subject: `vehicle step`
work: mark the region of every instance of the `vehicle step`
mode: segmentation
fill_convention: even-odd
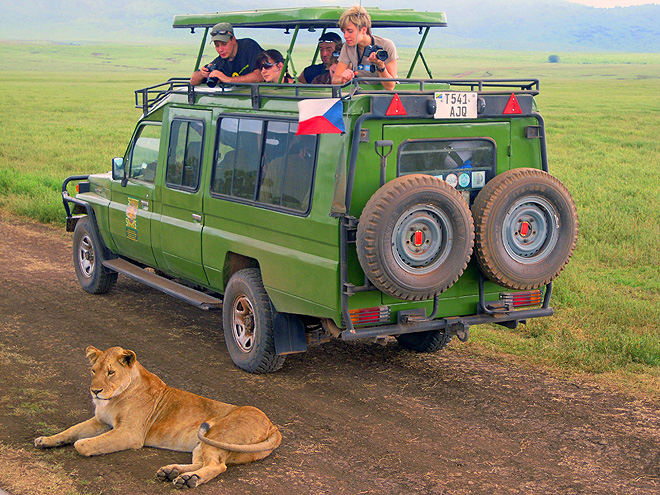
[[[125,260],[119,258],[103,261],[104,266],[123,275],[130,277],[150,287],[154,288],[191,304],[205,310],[218,309],[222,309],[222,300],[197,290],[185,286],[171,280],[139,267]]]

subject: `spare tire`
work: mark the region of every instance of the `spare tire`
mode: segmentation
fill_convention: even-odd
[[[381,291],[396,298],[412,301],[429,299],[451,287],[465,270],[471,254],[474,242],[473,220],[468,205],[459,192],[440,179],[429,175],[413,174],[400,177],[382,186],[367,203],[360,217],[357,233],[357,253],[360,264],[369,280]]]
[[[558,276],[571,257],[577,241],[578,227],[577,211],[573,199],[566,188],[559,180],[547,173],[536,169],[522,168],[507,171],[490,180],[479,193],[472,207],[476,232],[475,253],[481,270],[491,281],[508,288],[518,290],[534,289],[547,284]]]

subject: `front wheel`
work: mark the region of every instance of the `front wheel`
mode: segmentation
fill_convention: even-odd
[[[240,368],[251,373],[264,373],[273,372],[281,368],[286,357],[277,355],[275,350],[273,321],[274,311],[264,287],[259,270],[255,268],[247,268],[236,272],[231,277],[226,288],[223,304],[223,327],[226,344],[230,355],[234,363]]]
[[[81,286],[86,292],[94,294],[102,294],[108,292],[117,280],[118,273],[110,270],[103,265],[103,262],[106,258],[104,251],[105,248],[97,238],[93,230],[93,226],[88,216],[78,221],[75,228],[73,238],[73,259],[76,275]]]

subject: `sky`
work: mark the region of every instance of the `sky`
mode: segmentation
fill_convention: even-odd
[[[648,4],[653,3],[659,3],[655,0],[567,0],[573,3],[577,3],[589,6],[596,7],[604,7],[606,8],[619,6],[623,7]]]

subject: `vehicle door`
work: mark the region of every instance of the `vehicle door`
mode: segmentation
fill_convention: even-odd
[[[168,147],[164,186],[162,190],[162,215],[160,223],[160,245],[167,272],[207,286],[208,282],[202,263],[201,239],[203,224],[203,195],[202,186],[204,174],[203,161],[206,137],[210,135],[211,112],[200,110],[169,108],[169,118]]]
[[[156,266],[152,246],[152,224],[155,210],[156,190],[155,183],[160,146],[162,127],[160,123],[145,122],[138,127],[124,159],[124,166],[126,170],[126,182],[112,181],[112,200],[109,212],[109,222],[111,235],[121,254],[125,256],[151,266]]]

